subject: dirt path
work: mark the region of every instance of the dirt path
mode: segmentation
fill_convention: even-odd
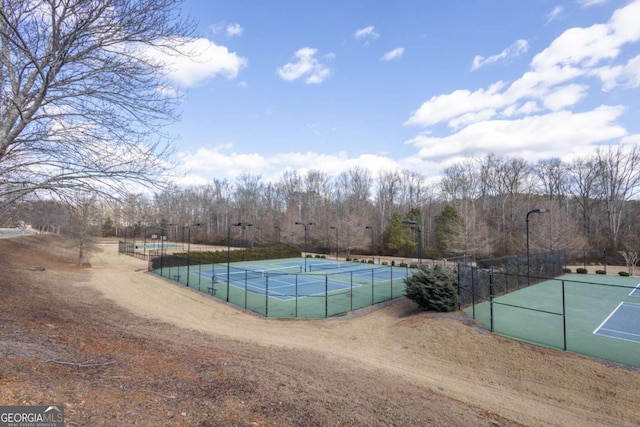
[[[339,363],[344,360],[356,361],[366,367],[395,376],[401,381],[422,387],[526,425],[566,426],[575,425],[640,425],[640,376],[638,372],[605,365],[586,358],[523,344],[492,335],[467,321],[460,321],[461,315],[445,316],[417,312],[413,303],[403,299],[367,313],[326,320],[286,320],[266,319],[243,312],[198,292],[178,286],[146,272],[146,263],[126,256],[118,256],[115,245],[106,245],[91,258],[91,281],[81,284],[99,291],[108,299],[136,315],[204,333],[212,338],[223,336],[249,344],[320,353]]]

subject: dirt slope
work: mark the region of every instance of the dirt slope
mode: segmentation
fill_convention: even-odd
[[[73,267],[73,252],[63,239],[48,235],[0,241],[0,267],[8,273],[0,279],[0,394],[0,404],[66,404],[68,425],[294,425],[533,425],[537,426],[640,425],[640,372],[573,355],[519,343],[487,333],[460,313],[445,315],[418,312],[412,302],[402,299],[372,310],[330,320],[267,320],[147,273],[145,262],[117,254],[117,245],[101,245],[91,258],[91,266]],[[46,266],[46,271],[28,271],[30,266]]]

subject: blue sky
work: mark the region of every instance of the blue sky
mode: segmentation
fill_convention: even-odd
[[[233,180],[243,172],[261,176],[265,180],[277,180],[285,170],[321,169],[332,176],[357,165],[371,170],[375,177],[380,170],[409,169],[436,178],[444,168],[467,157],[482,157],[489,152],[535,160],[556,157],[567,160],[592,152],[600,144],[640,143],[640,1],[589,0],[484,1],[352,1],[186,0],[182,10],[198,22],[197,38],[188,42],[197,60],[172,59],[169,76],[176,89],[183,93],[181,121],[168,129],[177,139],[174,159],[187,175],[178,182],[185,184],[202,184],[216,178]]]

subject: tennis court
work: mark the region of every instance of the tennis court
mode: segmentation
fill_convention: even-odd
[[[293,275],[271,274],[267,272],[256,274],[248,271],[247,273],[239,272],[229,273],[229,277],[224,273],[212,276],[214,283],[227,283],[227,278],[232,286],[243,287],[246,280],[249,290],[273,297],[282,301],[288,301],[299,297],[320,295],[329,292],[341,291],[350,288],[347,284],[334,280],[329,280],[325,282],[322,277],[302,276],[297,278]],[[206,276],[213,274],[213,270],[201,272]]]
[[[464,310],[496,333],[524,341],[634,366],[640,367],[640,286],[638,278],[607,275],[566,274],[554,279],[548,280],[501,295],[495,295],[480,299],[479,303]]]
[[[332,260],[291,258],[280,260],[238,262],[227,264],[208,264],[169,266],[160,269],[156,269],[156,273],[238,306],[269,317],[298,318],[320,318],[333,316],[345,313],[404,295],[404,278],[412,273],[408,267],[386,266],[355,262],[337,262]]]

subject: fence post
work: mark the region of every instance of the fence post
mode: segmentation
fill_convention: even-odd
[[[490,329],[492,333],[494,330],[494,323],[493,302],[493,266],[491,266],[489,270],[489,290],[490,312]]]
[[[461,308],[461,298],[460,279],[461,276],[460,271],[460,263],[458,263],[457,266],[457,278],[458,284],[457,288],[458,298],[458,310],[462,309]]]
[[[268,302],[269,284],[269,276],[267,272],[265,275],[265,317],[268,317]]]
[[[329,317],[328,316],[328,274],[325,274],[325,318]]]
[[[246,310],[248,303],[248,289],[247,282],[245,279],[245,284],[244,288],[245,292],[245,307],[244,307]],[[228,294],[227,295],[228,297]]]
[[[371,278],[372,296],[372,305],[375,304],[374,284],[374,273],[372,268],[371,273]]]
[[[563,280],[561,281],[562,285],[562,307],[563,329],[563,350],[566,351],[567,349],[567,342],[566,321],[566,315],[565,294],[565,281]]]
[[[472,268],[471,273],[471,289],[472,311],[472,315],[473,319],[476,319],[475,310],[475,283],[477,279],[478,275],[478,268],[476,267],[477,268]]]
[[[353,311],[353,287],[352,272],[350,275],[350,311]]]

